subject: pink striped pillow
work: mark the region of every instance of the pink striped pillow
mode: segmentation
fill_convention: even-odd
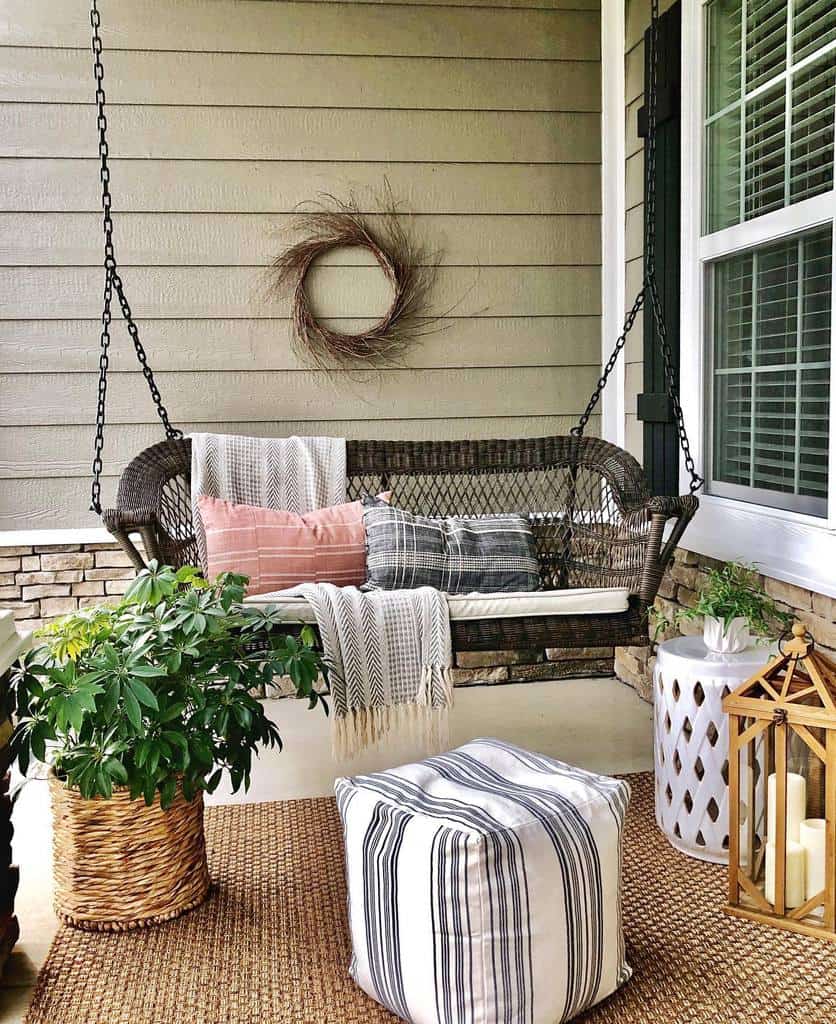
[[[228,571],[244,574],[251,578],[246,592],[251,595],[288,588],[303,582],[330,582],[339,586],[362,585],[366,579],[366,552],[362,502],[357,501],[318,510],[302,515],[286,511],[234,503],[209,496],[199,496],[198,503],[205,534],[209,577]],[[388,493],[378,497],[388,501]]]

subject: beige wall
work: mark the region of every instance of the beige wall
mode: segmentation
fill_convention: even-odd
[[[131,300],[172,418],[182,427],[262,433],[327,431],[355,436],[421,437],[514,435],[565,431],[584,405],[599,364],[600,61],[598,0],[507,0],[480,8],[479,2],[285,2],[281,0],[117,0],[103,5],[118,250]],[[94,525],[87,502],[101,282],[97,168],[88,35],[88,0],[0,0],[0,476],[0,529]],[[298,203],[325,191],[345,196],[353,187],[366,207],[386,179],[411,212],[411,228],[444,254],[433,302],[437,311],[452,310],[444,329],[413,349],[404,368],[365,378],[317,373],[297,362],[288,342],[287,305],[267,298],[266,268]],[[133,453],[161,436],[122,329],[115,332],[105,497],[112,497],[116,475]],[[321,310],[345,318],[374,316],[387,301],[377,270],[337,258],[317,271],[313,286]]]

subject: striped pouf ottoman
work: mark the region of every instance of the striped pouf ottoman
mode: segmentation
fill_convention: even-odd
[[[401,1018],[419,1024],[551,1024],[568,1020],[612,993],[631,976],[624,952],[620,899],[622,829],[630,792],[625,782],[593,774],[493,739],[478,739],[444,755],[388,771],[338,780],[335,789],[344,826],[352,947],[351,975],[362,989]]]

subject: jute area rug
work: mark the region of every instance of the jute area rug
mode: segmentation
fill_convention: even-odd
[[[28,1024],[353,1024],[395,1020],[356,988],[346,974],[350,951],[346,928],[341,831],[332,799],[212,808],[206,813],[210,866],[216,886],[208,903],[173,923],[124,935],[92,934],[61,928],[36,985]],[[608,1001],[579,1018],[586,1024],[618,1021],[639,1024],[823,1024],[836,1021],[836,946],[723,916],[725,870],[687,858],[671,849],[653,823],[652,777],[635,775],[625,854],[625,919],[629,957],[635,978]]]

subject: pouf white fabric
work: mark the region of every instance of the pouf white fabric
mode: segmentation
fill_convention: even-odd
[[[551,1024],[568,1020],[615,991],[632,973],[625,959],[621,914],[621,838],[630,787],[624,782],[592,774],[494,739],[478,739],[444,755],[385,772],[336,780],[336,794],[344,825],[352,947],[351,975],[363,990],[401,1018],[419,1024]]]

